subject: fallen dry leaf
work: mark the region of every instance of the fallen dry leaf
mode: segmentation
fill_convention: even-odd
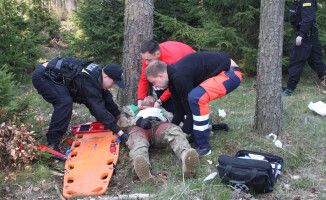
[[[284,184],[284,188],[286,191],[290,191],[291,190],[290,185],[291,184]]]
[[[292,175],[290,174],[291,179],[298,180],[301,178],[299,175]]]
[[[15,175],[17,174],[12,173],[10,174],[9,175],[10,180],[15,181],[16,181],[17,176]]]
[[[23,168],[27,171],[30,171],[32,168],[28,165]]]
[[[162,179],[167,180],[167,176],[164,174],[160,174],[159,173],[158,178]]]
[[[310,191],[311,193],[315,193],[317,191],[316,188],[311,188]]]

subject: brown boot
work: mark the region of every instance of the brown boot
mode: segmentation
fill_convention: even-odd
[[[155,183],[155,180],[153,176],[151,175],[149,165],[145,159],[144,156],[140,155],[139,155],[135,157],[134,162],[134,168],[137,175],[138,176],[142,183]]]
[[[182,170],[185,178],[186,177],[190,177],[194,175],[195,174],[195,170],[197,167],[199,162],[199,158],[198,154],[196,150],[192,148],[190,148],[188,149],[183,151],[181,155],[182,163]]]

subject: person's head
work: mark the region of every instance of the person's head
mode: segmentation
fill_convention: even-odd
[[[154,107],[154,105],[156,101],[154,97],[150,96],[146,96],[143,101],[141,105],[141,106]]]
[[[168,83],[169,81],[167,71],[167,64],[161,61],[157,60],[153,61],[146,67],[145,73],[146,79],[154,85],[154,87],[165,89],[168,87]]]
[[[145,60],[146,64],[148,64],[155,60],[158,60],[161,54],[160,49],[159,43],[154,40],[145,40],[141,45],[141,55],[144,60]]]
[[[117,85],[121,88],[125,88],[125,85],[122,79],[123,79],[123,72],[121,68],[118,65],[114,64],[110,64],[103,68],[102,71],[102,77],[103,81],[102,86],[104,90],[110,89],[114,87]]]

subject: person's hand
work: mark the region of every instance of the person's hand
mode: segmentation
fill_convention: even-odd
[[[162,105],[162,101],[163,100],[159,99],[155,102],[154,107],[155,108],[160,108]]]
[[[137,101],[139,102],[137,103],[138,105],[136,106],[140,107],[138,106],[142,106],[143,100],[142,99]]]
[[[126,144],[126,142],[127,142],[129,137],[127,133],[124,132],[120,137],[121,138],[121,142],[124,144]]]
[[[302,44],[302,37],[301,36],[297,36],[296,39],[296,45],[299,46]]]
[[[144,129],[150,129],[152,124],[151,125],[151,121],[149,119],[145,119],[143,117],[139,118],[136,122],[136,125]]]
[[[160,108],[160,104],[156,101],[154,104],[154,108]]]

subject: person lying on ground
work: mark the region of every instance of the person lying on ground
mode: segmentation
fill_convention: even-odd
[[[132,160],[133,168],[142,183],[155,182],[155,179],[150,170],[151,166],[148,151],[150,147],[155,148],[165,148],[170,146],[175,154],[182,161],[182,172],[185,177],[190,177],[194,175],[199,162],[199,158],[196,150],[191,147],[185,135],[179,126],[168,122],[168,119],[162,109],[154,108],[155,99],[149,96],[145,98],[142,104],[142,110],[132,113],[130,107],[124,107],[121,115],[118,124],[122,129],[128,129],[129,138],[126,144],[130,150],[129,155]]]

